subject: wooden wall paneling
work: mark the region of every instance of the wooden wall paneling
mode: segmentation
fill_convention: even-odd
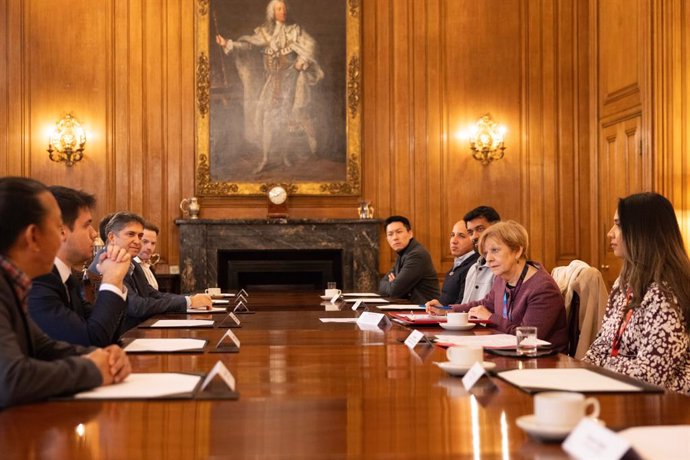
[[[601,269],[605,279],[610,283],[617,277],[621,262],[612,256],[606,234],[610,226],[617,199],[632,193],[651,189],[654,183],[651,147],[651,91],[649,79],[651,52],[650,10],[648,0],[624,1],[594,1],[589,3],[592,10],[590,28],[593,54],[591,60],[597,64],[592,67],[591,103],[597,107],[592,113],[591,125],[597,134],[597,141],[593,146],[591,164],[597,163],[593,176],[597,182],[593,203],[597,213],[592,214],[593,224],[592,240],[598,259],[595,264]]]
[[[655,179],[655,189],[669,198],[674,205],[678,214],[682,232],[685,238],[686,247],[690,248],[690,145],[687,138],[690,128],[690,6],[686,0],[653,1],[653,41],[652,45],[653,65],[653,100],[652,124],[654,128],[652,151],[654,155]]]
[[[444,178],[442,171],[442,159],[447,153],[448,139],[453,135],[447,128],[446,122],[447,109],[443,103],[444,88],[443,83],[443,67],[444,63],[442,50],[445,45],[443,30],[442,1],[436,0],[423,3],[426,9],[426,21],[427,31],[422,50],[426,58],[423,80],[426,105],[425,115],[427,132],[417,140],[426,144],[426,165],[425,182],[428,198],[426,219],[429,223],[429,247],[437,270],[442,276],[452,264],[452,258],[449,253],[447,236],[453,224],[459,217],[447,213],[445,208],[450,204],[455,205],[454,197],[445,195]],[[428,180],[435,177],[440,180]]]
[[[578,74],[579,68],[577,64],[578,40],[578,25],[577,2],[558,2],[556,6],[556,25],[557,75],[557,118],[558,122],[556,142],[557,192],[557,204],[556,226],[551,233],[555,236],[553,243],[555,252],[553,258],[554,265],[565,265],[579,254],[579,198],[577,169],[579,157],[579,143],[577,133],[579,123],[577,98],[578,94]],[[569,43],[573,46],[558,46]]]
[[[444,54],[444,102],[447,112],[446,133],[448,146],[443,158],[442,179],[444,197],[448,200],[443,219],[447,222],[441,238],[445,243],[451,225],[468,211],[479,205],[494,206],[502,216],[519,220],[520,186],[521,129],[519,113],[521,101],[520,76],[520,15],[516,14],[522,2],[503,2],[501,8],[494,8],[491,2],[468,2],[445,1],[442,15]],[[505,158],[486,166],[473,159],[467,141],[455,138],[455,133],[466,128],[489,111],[496,121],[508,127]]]
[[[23,60],[21,35],[24,14],[23,9],[24,3],[17,0],[0,0],[0,73],[0,125],[0,175],[16,175],[21,174],[23,153],[22,148],[21,107]]]
[[[590,8],[588,2],[576,1],[577,9],[576,47],[577,51],[576,63],[576,75],[577,83],[574,98],[577,113],[576,124],[577,128],[575,139],[577,147],[577,175],[576,179],[579,205],[577,209],[578,219],[577,239],[579,243],[576,253],[577,257],[591,264],[595,262],[596,258],[591,237],[593,223],[591,217],[591,209],[590,196],[595,194],[592,178],[593,176],[592,169],[597,167],[591,164],[590,151],[596,147],[596,142],[592,143],[590,124],[591,107],[596,105],[591,103],[590,69],[594,66],[595,56],[591,55],[590,16]]]
[[[414,173],[414,160],[411,148],[412,136],[411,130],[412,116],[411,111],[414,103],[411,89],[412,69],[411,55],[412,45],[409,33],[409,24],[412,19],[409,1],[396,1],[391,3],[391,18],[393,22],[391,29],[392,57],[390,69],[392,78],[391,85],[392,98],[390,107],[392,120],[391,135],[390,170],[394,171],[391,209],[391,213],[404,215],[410,218],[413,228],[417,225],[414,213],[413,198],[417,192]]]
[[[161,203],[161,236],[159,244],[159,251],[166,255],[167,260],[179,261],[179,233],[174,221],[180,215],[179,204],[182,197],[192,196],[194,192],[194,96],[195,92],[194,81],[194,66],[190,65],[194,60],[194,40],[187,40],[186,37],[194,37],[194,2],[172,1],[169,4],[168,25],[168,44],[169,64],[168,75],[169,89],[167,97],[169,109],[167,113],[168,125],[165,169],[163,173],[163,189],[167,190],[166,197]]]
[[[414,195],[412,196],[413,210],[415,217],[416,234],[431,253],[437,270],[439,269],[439,250],[440,244],[439,213],[433,213],[432,203],[440,201],[436,185],[438,181],[428,181],[429,177],[438,177],[438,172],[431,169],[431,162],[439,153],[428,143],[431,133],[429,129],[429,115],[432,108],[429,103],[428,86],[428,78],[430,65],[427,53],[427,47],[434,34],[429,26],[429,10],[426,2],[409,1],[411,14],[411,19],[408,23],[411,55],[410,70],[411,80],[411,116],[412,126],[411,130],[410,155],[413,162],[413,173]]]
[[[64,14],[64,6],[58,2],[44,1],[35,1],[27,4],[23,38],[24,54],[26,61],[23,94],[26,103],[24,136],[29,142],[27,174],[50,185],[55,184],[68,185],[96,192],[98,199],[106,194],[95,178],[104,172],[100,159],[105,147],[104,136],[106,129],[103,116],[105,101],[105,55],[102,51],[104,45],[105,13],[102,5],[95,7],[89,1],[74,1],[70,6],[70,15]],[[70,112],[81,122],[87,133],[87,141],[83,160],[71,167],[50,161],[46,150],[48,146],[48,135],[57,121]],[[84,35],[92,38],[84,41]]]
[[[599,65],[600,118],[604,118],[641,104],[641,88],[644,50],[642,34],[645,28],[641,26],[644,0],[622,1],[597,1],[599,23],[598,27]]]

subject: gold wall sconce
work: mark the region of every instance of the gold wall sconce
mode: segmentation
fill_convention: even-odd
[[[469,140],[471,149],[473,153],[473,158],[479,161],[484,165],[487,165],[493,161],[503,158],[505,149],[504,138],[507,131],[506,127],[502,125],[498,125],[493,119],[490,114],[486,113],[475,124],[469,128],[465,137]]]
[[[66,162],[67,166],[71,166],[82,159],[86,138],[85,131],[78,122],[71,114],[67,114],[64,118],[57,122],[56,126],[49,139],[49,146],[47,150],[52,161],[59,162]]]

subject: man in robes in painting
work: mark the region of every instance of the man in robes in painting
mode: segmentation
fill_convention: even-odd
[[[289,168],[291,163],[285,148],[285,135],[299,131],[304,134],[311,154],[315,157],[317,150],[317,138],[312,107],[313,89],[324,77],[323,71],[316,59],[316,41],[297,24],[287,22],[288,6],[285,0],[271,0],[267,6],[265,23],[255,29],[253,35],[242,36],[234,41],[216,34],[216,42],[227,55],[233,52],[238,72],[244,89],[244,109],[246,122],[248,137],[261,146],[262,160],[253,173],[259,173],[266,168],[271,150],[282,149],[282,163]],[[263,58],[263,76],[257,74],[256,68],[251,65],[253,51],[260,51]]]

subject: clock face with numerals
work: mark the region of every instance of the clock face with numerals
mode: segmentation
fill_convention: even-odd
[[[268,193],[268,197],[271,203],[278,205],[285,203],[287,199],[287,192],[284,187],[279,186],[275,186],[270,189]]]

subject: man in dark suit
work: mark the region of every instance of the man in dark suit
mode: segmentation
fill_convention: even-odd
[[[92,225],[92,210],[95,204],[95,197],[83,192],[60,186],[51,186],[50,190],[57,201],[63,218],[62,243],[55,260],[52,272],[35,278],[29,296],[29,312],[33,320],[46,334],[55,339],[86,346],[104,346],[118,342],[127,306],[123,280],[129,268],[130,256],[125,250],[115,246],[110,246],[100,262],[100,267],[103,277],[95,304],[91,305],[83,299],[81,288],[81,280],[72,273],[72,267],[79,267],[92,257],[93,245],[96,233]]]
[[[124,380],[132,370],[124,352],[116,345],[111,345],[103,349],[89,348],[53,340],[46,335],[37,327],[26,313],[27,305],[26,301],[32,278],[51,272],[60,243],[62,222],[59,207],[54,197],[44,185],[32,179],[11,177],[2,177],[0,181],[0,408],[44,399],[52,396],[72,393]]]
[[[430,255],[426,249],[413,238],[413,233],[408,219],[402,216],[391,216],[385,220],[384,224],[387,240],[392,249],[397,252],[398,257],[392,269],[381,280],[379,286],[379,293],[384,296],[398,298],[405,298],[416,304],[421,304],[431,298],[438,298],[439,291],[437,274]]]
[[[465,222],[461,220],[454,225],[450,235],[450,251],[454,258],[454,262],[453,266],[446,275],[442,288],[440,297],[438,300],[441,305],[447,305],[461,303],[464,291],[466,276],[471,266],[476,262],[479,257],[478,253],[474,251],[473,243],[468,234]]]
[[[164,313],[185,313],[187,308],[206,309],[211,308],[212,302],[210,296],[203,294],[198,294],[191,296],[185,296],[168,293],[162,293],[151,287],[141,267],[133,260],[124,279],[124,283],[128,290],[127,303],[127,313],[125,321],[124,330],[130,329],[153,315]],[[132,258],[140,253],[145,222],[143,218],[137,214],[126,212],[118,212],[113,215],[106,226],[107,246],[116,245],[126,249]],[[92,263],[88,270],[98,274],[98,269],[95,263]]]

